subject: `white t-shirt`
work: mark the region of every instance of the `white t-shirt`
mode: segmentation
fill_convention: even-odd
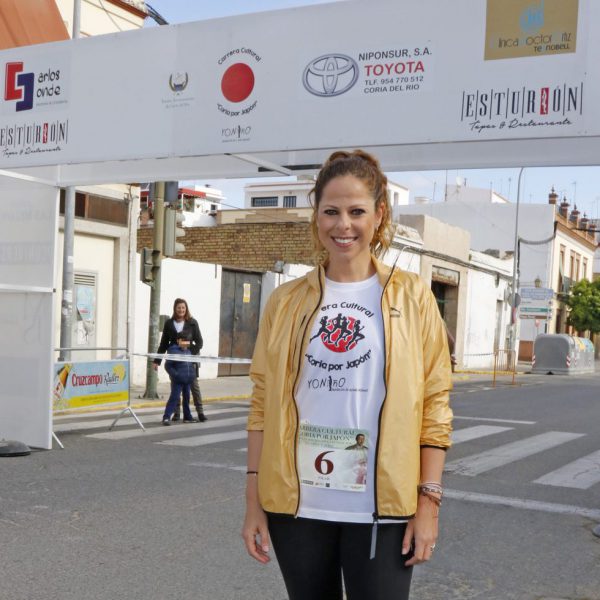
[[[177,333],[181,333],[183,330],[185,324],[185,320],[179,321],[174,320],[173,323]]]
[[[374,458],[377,439],[378,418],[385,392],[383,370],[384,366],[383,327],[381,311],[382,286],[376,275],[361,282],[343,283],[326,280],[324,294],[303,360],[296,395],[300,420],[298,463],[301,486],[298,517],[362,523],[371,522],[374,509]]]

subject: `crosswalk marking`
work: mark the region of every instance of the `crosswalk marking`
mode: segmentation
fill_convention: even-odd
[[[193,462],[188,464],[190,466],[208,468],[213,468],[221,470],[230,470],[243,472],[247,470],[246,466],[228,464],[224,463],[200,462]]]
[[[130,415],[125,414],[115,430],[84,433],[93,429],[108,428],[121,410],[55,416],[54,432],[60,433],[81,431],[86,437],[108,440],[125,440],[133,438],[163,436],[153,443],[174,447],[198,447],[246,439],[247,433],[244,426],[247,420],[248,407],[236,405],[228,407],[221,406],[205,411],[210,420],[204,424],[163,427],[160,423],[163,407],[157,407],[136,409],[136,413],[144,424],[157,424],[144,431],[138,428]],[[583,434],[555,431],[551,431],[448,462],[445,470],[460,475],[475,476],[523,459],[584,436]],[[600,451],[596,451],[546,474],[532,482],[536,484],[586,490],[600,483]],[[522,421],[481,417],[454,416],[458,420],[494,423],[492,424],[474,424],[452,432],[452,443],[456,445],[514,430],[514,425],[534,425],[536,421]],[[222,466],[215,463],[198,463],[197,466]],[[235,448],[237,452],[246,453],[247,447]],[[217,428],[230,428],[234,430],[214,432]],[[246,469],[233,465],[234,470]],[[212,419],[219,414],[224,418]]]
[[[86,437],[97,439],[119,440],[160,435],[169,435],[180,434],[185,430],[192,430],[196,432],[196,436],[201,437],[206,430],[222,427],[245,425],[247,422],[247,416],[242,417],[235,417],[227,419],[211,420],[204,423],[192,425],[183,424],[181,425],[173,425],[170,427],[165,427],[161,425],[144,431],[140,429],[117,429],[112,431],[92,434],[88,434]],[[245,429],[242,433],[246,434]]]
[[[502,466],[573,440],[583,436],[585,434],[552,431],[500,446],[496,448],[450,462],[445,467],[446,471],[468,476],[475,476],[495,468]]]
[[[113,413],[114,417],[110,419],[75,421],[77,422],[64,423],[56,425],[53,430],[56,434],[74,431],[81,431],[106,427],[107,428],[111,426],[118,413]],[[230,408],[216,409],[205,412],[208,416],[225,413],[229,414],[234,413],[247,412],[247,408],[238,407]],[[162,415],[163,410],[150,409],[155,413],[151,416],[137,416],[143,424],[153,423],[157,423],[159,415]],[[126,414],[117,422],[117,427],[125,425],[137,425],[131,415]]]
[[[453,445],[469,441],[502,432],[511,430],[514,428],[508,427],[492,426],[480,425],[457,430],[453,431],[451,435]]]
[[[172,440],[165,440],[155,443],[157,444],[174,446],[191,447],[203,446],[228,441],[244,439],[248,436],[246,430],[239,430],[237,431],[211,434],[207,435],[201,435],[183,438],[179,438]]]
[[[534,483],[554,486],[581,489],[585,490],[600,482],[600,450],[570,463],[535,480]]]

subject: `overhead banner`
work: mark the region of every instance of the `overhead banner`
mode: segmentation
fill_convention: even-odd
[[[569,53],[575,53],[577,45],[578,0],[487,0],[485,60],[489,60]]]
[[[600,53],[600,3],[589,0],[425,0],[409,2],[357,0],[184,24],[8,50],[0,53],[0,70],[5,95],[0,103],[0,168],[266,152],[286,152],[285,161],[294,163],[293,151],[354,146],[411,146],[419,144],[468,142],[581,138],[600,137],[600,86],[596,61]]]
[[[57,362],[55,366],[55,372],[53,394],[53,407],[55,411],[67,409],[101,405],[119,402],[127,402],[129,398],[129,360],[113,360],[111,361],[70,362]]]

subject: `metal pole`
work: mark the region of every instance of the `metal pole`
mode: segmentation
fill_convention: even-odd
[[[164,219],[164,182],[156,182],[155,187],[154,211],[153,254],[153,281],[151,287],[148,337],[148,353],[155,353],[159,342],[159,327],[161,280],[161,269]],[[157,390],[157,373],[153,367],[153,359],[147,359],[146,388],[143,397],[154,399],[159,398]]]
[[[76,188],[68,185],[65,192],[63,235],[63,261],[62,284],[60,337],[60,348],[70,348],[72,344],[73,291],[74,287],[74,230],[75,210]],[[72,38],[76,39],[80,37],[80,24],[81,0],[74,0]],[[61,350],[58,360],[67,361],[71,358],[70,351]]]
[[[60,343],[61,350],[59,360],[64,361],[69,361],[71,357],[70,351],[65,349],[72,347],[72,327],[73,305],[74,271],[74,227],[75,205],[75,188],[71,186],[66,188],[64,208],[63,243],[63,260],[61,312]]]
[[[72,38],[76,39],[80,37],[80,26],[81,4],[81,0],[74,0],[73,17]]]
[[[521,188],[521,180],[524,169],[525,168],[521,167],[518,176],[517,195],[515,221],[514,250],[513,272],[512,281],[512,299],[511,303],[512,307],[511,314],[511,332],[510,347],[509,349],[516,352],[517,317],[516,311],[517,285],[517,273],[519,257],[518,256],[518,237],[519,215]]]

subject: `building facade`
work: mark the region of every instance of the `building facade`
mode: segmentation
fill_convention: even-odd
[[[565,283],[585,277],[591,279],[596,245],[593,234],[587,231],[588,222],[583,220],[575,208],[571,211],[567,201],[557,205],[557,195],[551,191],[547,204],[524,204],[519,207],[517,273],[517,289],[534,286],[553,289],[552,311],[546,319],[519,317],[519,359],[531,360],[534,339],[538,333],[566,332],[566,308],[564,304]],[[479,195],[473,188],[468,196],[448,193],[444,202],[416,204],[400,207],[398,214],[401,221],[408,215],[428,215],[452,225],[463,228],[471,233],[471,247],[478,251],[495,250],[501,253],[514,253],[514,245],[516,218],[516,205],[490,196],[489,190],[481,190]],[[559,283],[559,276],[562,271],[562,278]]]

